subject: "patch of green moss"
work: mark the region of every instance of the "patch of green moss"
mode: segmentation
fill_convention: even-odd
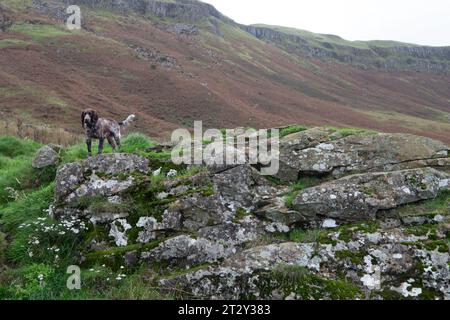
[[[246,212],[248,211],[242,208],[238,208],[236,211],[235,217],[234,218],[234,222],[237,222],[241,220],[247,216],[248,214],[249,216],[249,212]]]
[[[297,297],[301,299],[308,300],[333,299],[334,300],[351,300],[362,297],[361,289],[354,284],[342,279],[330,279],[321,277],[312,273],[304,267],[285,265],[281,265],[276,267],[262,284],[262,293],[269,295],[274,289],[281,290],[286,296],[292,293],[296,293]]]
[[[377,194],[377,193],[376,189],[372,188],[366,188],[368,187],[364,188],[362,189],[364,190],[362,190],[365,195],[369,196],[373,196]]]
[[[430,251],[434,251],[437,250],[442,253],[446,253],[450,252],[449,250],[449,246],[450,244],[448,240],[432,240],[428,241],[424,241],[423,244],[425,249]]]
[[[122,247],[114,247],[107,250],[95,251],[90,252],[85,255],[86,259],[83,265],[86,266],[91,266],[100,264],[104,264],[114,270],[118,270],[124,263],[124,256],[126,253],[136,251],[138,255],[142,252],[151,250],[157,247],[163,240],[161,239],[150,242],[146,244],[134,244]]]
[[[358,265],[359,265],[363,264],[365,255],[364,252],[360,251],[342,250],[343,251],[338,251],[334,254],[338,259],[351,261],[351,263]]]
[[[327,233],[325,230],[317,229],[309,230],[308,228],[307,230],[301,229],[294,229],[292,230],[291,230],[288,237],[290,241],[292,241],[302,243],[319,243],[327,238]]]
[[[339,232],[339,240],[346,242],[351,242],[354,237],[356,232],[361,232],[366,234],[368,233],[372,233],[376,232],[379,228],[379,222],[374,220],[375,221],[367,221],[354,224],[346,225],[339,227],[337,231]]]
[[[351,228],[342,228],[342,230],[339,230],[339,235],[338,239],[347,243],[351,241],[352,241],[354,234],[354,230]]]
[[[284,185],[284,182],[279,179],[279,178],[272,176],[264,176],[268,181],[276,185]]]
[[[211,263],[204,263],[206,264],[202,264],[190,267],[191,268],[183,268],[172,270],[167,274],[163,275],[164,279],[171,279],[175,278],[191,273],[201,270],[206,269],[212,265]]]
[[[433,240],[436,236],[437,230],[438,225],[436,224],[423,224],[425,225],[405,227],[404,232],[406,234],[413,235],[421,237],[426,236],[431,237]]]

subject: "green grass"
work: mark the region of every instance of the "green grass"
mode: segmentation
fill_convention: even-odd
[[[17,200],[25,196],[31,190],[39,187],[53,181],[56,171],[56,167],[49,167],[43,170],[34,169],[31,164],[35,153],[41,145],[33,141],[20,139],[8,136],[2,136],[0,139],[0,206],[11,201]]]
[[[450,190],[442,190],[435,199],[413,204],[406,205],[393,210],[396,213],[401,217],[414,216],[424,216],[433,217],[437,215],[441,215],[446,216],[450,215]]]
[[[58,255],[58,264],[72,263],[74,258],[77,247],[78,238],[75,234],[67,232],[58,222],[50,218],[46,210],[53,201],[54,189],[54,184],[51,184],[28,195],[22,200],[10,203],[4,208],[0,210],[0,225],[2,230],[8,234],[10,243],[6,253],[7,259],[17,265],[25,265],[33,263],[42,263],[50,265],[55,264],[56,255]],[[57,248],[57,251],[50,250],[49,248]],[[59,231],[66,231],[61,235]]]
[[[301,229],[293,229],[289,234],[289,240],[292,241],[302,243],[316,243],[326,235],[326,231],[315,229],[311,230],[309,229],[305,230]]]
[[[341,128],[343,129],[339,129],[336,131],[345,137],[353,135],[370,134],[376,134],[377,132],[365,129],[355,128]]]
[[[34,41],[39,42],[48,38],[52,38],[56,37],[67,36],[73,33],[73,31],[71,32],[63,26],[55,25],[30,24],[15,24],[10,28],[9,32],[15,32],[23,34],[33,39]]]
[[[142,156],[157,157],[170,157],[170,153],[162,154],[151,153],[145,150],[155,145],[155,142],[145,135],[140,133],[132,133],[123,138],[121,145],[117,152],[126,153],[134,153]],[[67,163],[74,162],[79,160],[86,159],[88,156],[87,148],[85,143],[79,143],[68,148],[62,152],[62,162]],[[97,155],[98,145],[98,141],[93,141],[92,145],[92,149],[93,155]],[[104,153],[112,153],[112,149],[109,144],[105,140],[104,149]]]
[[[291,125],[293,126],[289,126],[280,130],[280,137],[284,137],[291,134],[307,130],[308,128],[308,127],[301,125]]]
[[[15,137],[9,136],[0,136],[0,156],[9,157],[11,158],[19,156],[33,156],[34,154],[41,145],[36,142],[31,140],[21,139]]]
[[[287,194],[283,197],[285,204],[288,208],[293,208],[293,203],[297,195],[297,193],[295,192],[291,192]]]
[[[0,41],[0,48],[3,48],[13,46],[24,46],[30,44],[30,42],[17,39],[3,39],[1,40]]]
[[[362,297],[361,289],[356,286],[356,285],[345,280],[337,279],[330,279],[318,276],[303,267],[291,265],[278,265],[272,272],[271,279],[277,283],[276,289],[282,291],[286,296],[294,292],[300,299],[307,300],[332,299],[333,300],[352,300]]]
[[[128,153],[135,153],[143,155],[147,152],[145,150],[156,145],[156,143],[150,139],[150,138],[143,134],[139,133],[131,133],[124,138],[122,142],[122,146],[120,149],[121,152]]]
[[[146,279],[148,273],[147,268],[143,267],[130,275],[127,271],[114,271],[107,267],[103,266],[93,266],[92,269],[81,269],[81,290],[69,290],[66,286],[66,282],[69,275],[65,273],[66,268],[56,268],[43,264],[31,264],[20,268],[7,270],[0,275],[0,299],[29,300],[155,300],[172,299],[171,296],[161,294],[158,288],[153,287],[151,283]],[[38,281],[41,276],[43,281]]]

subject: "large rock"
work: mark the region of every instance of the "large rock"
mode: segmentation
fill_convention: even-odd
[[[70,206],[76,204],[81,198],[86,197],[90,198],[97,197],[101,197],[106,198],[118,195],[134,185],[135,179],[131,174],[134,173],[140,173],[144,174],[148,172],[148,160],[133,154],[107,154],[89,158],[81,162],[70,163],[63,166],[57,171],[55,191],[55,202],[57,206]]]
[[[329,175],[340,176],[355,173],[398,170],[429,166],[443,168],[447,170],[450,168],[449,147],[442,143],[429,138],[416,136],[408,134],[360,134],[343,137],[326,129],[315,128],[284,137],[280,142],[280,170],[278,177],[283,180],[294,181],[300,176],[309,175]]]
[[[59,160],[59,156],[57,152],[49,146],[44,146],[38,150],[32,163],[33,168],[40,169],[47,168],[45,167],[53,166],[57,164]]]
[[[446,299],[450,298],[450,270],[448,249],[423,249],[425,243],[434,242],[433,235],[417,236],[397,227],[382,229],[372,232],[354,226],[349,237],[342,241],[340,231],[327,233],[326,242],[302,243],[289,242],[255,247],[239,253],[219,264],[173,277],[159,280],[159,285],[168,290],[182,290],[198,298],[227,299],[244,299],[250,297],[260,299],[359,299],[369,296],[375,299],[384,299],[387,292],[404,298],[426,298],[425,294],[432,294],[431,298]]]
[[[450,185],[449,174],[429,168],[416,169],[381,173],[369,173],[349,176],[305,190],[299,193],[293,202],[294,208],[302,214],[313,218],[326,217],[334,218],[341,221],[351,221],[375,218],[378,211],[394,208],[398,206],[423,200],[435,198],[440,190],[447,189]]]
[[[220,259],[230,256],[234,253],[232,249],[226,247],[222,244],[202,238],[195,239],[186,235],[182,235],[163,242],[156,248],[148,252],[144,252],[142,255],[142,259],[152,263],[165,261],[172,267],[189,267],[200,264],[217,262]]]
[[[257,171],[248,165],[241,165],[214,175],[212,179],[214,183],[215,190],[220,196],[222,203],[230,210],[234,212],[239,208],[248,211],[253,210],[264,204],[264,202],[276,196],[279,192],[279,190],[269,183],[266,179],[259,175]]]
[[[298,180],[299,172],[299,167],[297,157],[300,152],[305,149],[314,147],[323,142],[328,141],[333,138],[338,138],[331,129],[317,127],[288,135],[280,139],[280,164],[279,171],[276,176],[283,181],[294,182]]]
[[[257,296],[260,290],[256,282],[259,272],[273,270],[277,265],[286,264],[307,267],[314,253],[314,245],[310,244],[284,243],[252,248],[242,252],[227,260],[222,264],[216,267],[211,267],[170,279],[162,279],[159,284],[163,287],[170,288],[180,287],[191,292],[194,296],[224,299],[241,299],[244,297]]]

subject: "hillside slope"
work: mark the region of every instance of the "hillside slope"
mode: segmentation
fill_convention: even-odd
[[[130,2],[114,0],[108,1],[74,0],[69,3],[81,5],[83,16],[83,30],[69,32],[64,25],[66,0],[4,0],[0,9],[0,56],[0,112],[5,119],[22,118],[29,122],[49,124],[56,127],[63,127],[74,133],[82,133],[78,121],[80,109],[93,106],[106,116],[120,119],[131,112],[138,114],[137,129],[158,137],[167,137],[170,131],[181,126],[190,128],[194,120],[203,120],[205,126],[222,128],[239,126],[270,127],[294,123],[311,125],[356,126],[394,132],[409,132],[450,142],[450,103],[449,48],[431,48],[387,42],[366,42],[350,43],[337,37],[318,35],[276,27],[239,25],[209,5],[191,0],[164,1],[140,0]]]

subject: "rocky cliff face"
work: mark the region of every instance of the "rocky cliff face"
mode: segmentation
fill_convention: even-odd
[[[412,71],[448,74],[450,71],[450,47],[407,46],[400,43],[387,47],[378,46],[367,41],[368,47],[364,49],[328,42],[323,40],[313,41],[309,37],[291,34],[266,27],[248,26],[240,26],[245,30],[259,39],[274,44],[283,49],[291,53],[295,53],[304,56],[332,60],[336,60],[340,62],[355,64],[361,67],[382,69],[396,71]]]
[[[88,265],[101,261],[110,265],[145,266],[155,273],[154,284],[166,292],[177,293],[184,292],[185,297],[207,298],[338,299],[429,298],[450,299],[449,235],[450,211],[449,203],[432,212],[423,210],[436,201],[449,201],[450,177],[448,147],[430,139],[406,135],[363,133],[348,136],[322,128],[314,128],[298,133],[290,134],[282,139],[281,158],[304,163],[312,168],[290,167],[298,173],[293,185],[274,178],[267,179],[259,175],[255,168],[245,165],[218,168],[203,166],[188,169],[163,161],[124,154],[104,155],[65,165],[57,171],[55,201],[50,209],[50,213],[80,230],[79,237],[87,237],[86,246],[80,254],[80,263]],[[346,164],[327,165],[337,157],[347,160]],[[310,184],[304,182],[306,171]],[[301,152],[314,147],[314,152]]]
[[[95,8],[110,10],[122,12],[133,11],[140,14],[152,14],[164,18],[174,18],[182,21],[197,22],[206,18],[213,17],[228,23],[233,23],[233,21],[223,15],[211,5],[209,4],[193,0],[162,1],[154,0],[114,0],[106,1],[84,0],[58,0],[66,5],[82,5]]]
[[[1,31],[5,32],[8,28],[12,26],[13,22],[13,20],[10,15],[9,10],[5,9],[4,7],[0,5],[0,31]]]

